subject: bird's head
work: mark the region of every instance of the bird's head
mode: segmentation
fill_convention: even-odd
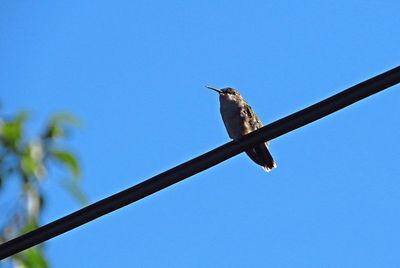
[[[236,89],[228,87],[227,88],[219,89],[209,86],[206,87],[208,88],[215,91],[220,94],[220,99],[223,100],[237,101],[243,99],[239,92]]]

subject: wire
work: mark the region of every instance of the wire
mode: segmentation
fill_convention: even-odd
[[[234,156],[255,145],[280,136],[326,116],[354,103],[371,95],[379,92],[400,82],[400,66],[399,66],[388,71],[347,89],[322,101],[274,122],[245,136],[242,140],[235,142],[232,141],[171,169],[164,172],[125,190],[108,197],[61,218],[0,245],[0,260],[43,242],[80,226],[141,199],[196,174],[222,162]]]

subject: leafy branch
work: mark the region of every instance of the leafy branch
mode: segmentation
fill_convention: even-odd
[[[55,114],[50,118],[43,129],[37,137],[33,138],[28,137],[26,133],[26,127],[29,117],[29,113],[25,111],[10,117],[0,116],[0,194],[7,188],[8,182],[12,180],[18,180],[19,191],[15,206],[9,214],[3,213],[3,226],[0,226],[0,241],[6,241],[14,237],[37,228],[42,214],[45,201],[45,195],[42,190],[42,186],[48,175],[50,167],[54,165],[61,166],[70,179],[61,180],[61,185],[78,201],[83,204],[87,202],[85,196],[80,189],[79,185],[81,172],[78,160],[73,152],[61,146],[62,141],[68,140],[72,129],[79,126],[79,121],[71,115],[66,113]],[[13,256],[10,261],[14,266],[23,267],[48,267],[42,246],[38,246]]]

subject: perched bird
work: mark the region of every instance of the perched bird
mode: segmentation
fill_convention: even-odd
[[[264,126],[258,117],[236,89],[230,88],[219,89],[208,86],[206,87],[219,93],[220,107],[220,112],[227,131],[230,138],[236,141],[240,139],[243,136]],[[272,169],[276,167],[276,164],[268,149],[268,143],[263,143],[245,151],[246,153],[254,162],[263,167],[264,170],[268,172]]]

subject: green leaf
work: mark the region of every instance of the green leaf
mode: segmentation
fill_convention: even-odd
[[[4,141],[5,143],[14,148],[15,148],[20,139],[22,139],[23,133],[23,125],[26,120],[28,117],[28,112],[20,112],[15,118],[14,120],[7,120],[3,122],[1,122],[0,129],[0,137],[5,140]]]
[[[63,150],[51,150],[50,153],[52,155],[61,163],[68,167],[72,173],[76,178],[79,177],[80,173],[80,170],[78,162],[76,159],[76,157],[70,152]]]
[[[68,191],[69,191],[72,196],[82,205],[87,205],[88,203],[87,197],[86,196],[80,188],[78,184],[78,181],[74,180],[67,180],[61,185]]]
[[[32,247],[18,254],[13,257],[18,264],[17,267],[24,267],[31,268],[29,267],[42,268],[47,268],[48,266],[47,262],[44,256],[43,255],[42,250],[38,247]]]
[[[48,267],[48,265],[42,251],[42,247],[38,246],[36,246],[28,249],[13,256],[13,260],[17,265],[17,267],[28,267],[26,268],[33,267],[44,268]],[[24,234],[38,228],[38,224],[36,220],[32,219],[30,219],[20,231],[20,234]]]
[[[71,114],[63,112],[58,113],[54,114],[50,120],[50,123],[53,124],[66,124],[71,125],[76,127],[80,127],[81,125],[80,121],[74,116]]]
[[[62,137],[64,136],[64,132],[62,128],[55,124],[52,124],[47,127],[47,128],[44,135],[43,134],[44,138],[49,138],[53,139],[55,138]]]
[[[20,233],[21,235],[27,233],[36,229],[39,227],[38,224],[37,219],[33,218],[31,218],[20,231]]]
[[[24,175],[29,176],[34,176],[38,179],[39,179],[45,176],[46,170],[46,169],[43,162],[43,148],[41,144],[36,142],[33,142],[27,146],[26,146],[20,151],[24,151],[20,156],[20,166],[22,171]]]
[[[26,264],[28,264],[27,267],[47,268],[48,266],[47,262],[41,251],[34,247],[27,250],[27,255]]]
[[[37,169],[37,166],[35,162],[30,155],[31,154],[24,154],[21,159],[21,166],[22,170],[25,174],[29,176],[34,174],[36,169]]]
[[[43,137],[45,138],[49,138],[53,139],[55,138],[64,137],[66,134],[66,129],[68,125],[76,127],[80,127],[81,126],[80,122],[77,118],[72,115],[68,113],[58,113],[54,115],[53,115],[49,122],[45,132],[44,133]]]
[[[28,118],[29,116],[29,112],[27,111],[22,111],[20,112],[16,115],[15,120],[17,122],[20,124],[24,123]]]

